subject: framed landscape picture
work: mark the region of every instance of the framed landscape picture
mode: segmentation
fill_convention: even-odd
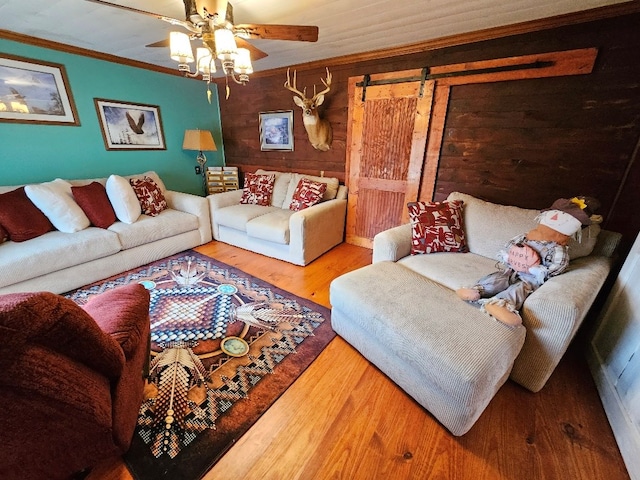
[[[65,69],[63,65],[33,60],[6,54],[0,52],[0,121],[7,122],[42,124],[53,124],[79,126],[79,120],[71,92],[68,87],[68,81]]]
[[[158,106],[122,102],[95,98],[94,100],[105,145],[107,150],[166,150],[160,114],[160,110]]]
[[[259,113],[260,135],[261,150],[265,151],[272,150],[286,150],[293,151],[293,111],[278,111],[274,112],[263,112]]]

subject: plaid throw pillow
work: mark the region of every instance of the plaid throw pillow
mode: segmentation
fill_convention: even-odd
[[[412,202],[407,204],[412,228],[412,241],[411,254],[425,254],[439,252],[466,252],[467,248],[463,228],[462,206],[464,201],[456,200],[455,201],[433,202]]]
[[[306,178],[302,178],[298,183],[293,195],[292,200],[289,206],[289,210],[298,211],[309,207],[319,203],[322,199],[327,187],[326,183],[312,181]]]
[[[151,216],[156,216],[169,207],[162,191],[153,179],[147,176],[140,178],[134,178],[130,179],[130,183],[137,197],[141,207],[142,213]]]
[[[250,173],[246,173],[244,180],[244,188],[242,197],[240,201],[241,204],[253,204],[265,206],[269,206],[271,202],[271,197],[273,193],[275,178],[275,174],[263,175]]]

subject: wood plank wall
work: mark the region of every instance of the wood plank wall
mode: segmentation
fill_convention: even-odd
[[[300,109],[294,105],[291,93],[283,88],[287,72],[281,69],[255,75],[246,87],[231,85],[231,98],[224,100],[224,87],[219,86],[224,143],[227,163],[247,172],[262,168],[336,176],[344,181],[346,168],[345,149],[347,126],[347,78],[358,75],[578,48],[597,47],[599,51],[593,74],[588,75],[452,87],[435,190],[435,200],[442,200],[451,191],[462,191],[490,201],[530,208],[545,208],[557,198],[583,194],[595,196],[603,203],[600,212],[606,217],[604,227],[624,234],[623,251],[627,250],[640,229],[640,166],[638,161],[640,136],[640,14],[635,6],[628,9],[632,13],[618,12],[616,16],[578,23],[568,15],[564,26],[393,57],[347,63],[340,61],[298,67],[298,87],[319,85],[326,65],[333,74],[332,92],[328,93],[320,112],[332,122],[334,140],[330,152],[317,152],[309,144],[302,124]],[[259,147],[258,112],[294,109],[294,152],[262,152]]]

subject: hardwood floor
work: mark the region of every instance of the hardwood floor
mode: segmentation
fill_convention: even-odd
[[[204,480],[380,479],[567,480],[620,480],[629,478],[579,345],[574,343],[542,392],[534,394],[508,380],[468,434],[461,437],[453,437],[426,411],[338,336],[308,369],[206,475]],[[338,275],[370,263],[372,251],[343,243],[305,268],[257,255],[215,241],[197,250],[293,293],[329,307],[328,284]],[[120,459],[114,459],[99,466],[88,476],[90,480],[128,480],[132,478]]]

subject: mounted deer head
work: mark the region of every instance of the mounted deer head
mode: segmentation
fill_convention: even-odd
[[[323,151],[329,150],[332,139],[332,131],[330,123],[325,119],[321,119],[316,108],[323,103],[325,96],[330,90],[332,76],[327,68],[327,74],[326,79],[321,79],[326,89],[316,93],[316,87],[314,83],[314,95],[310,99],[306,97],[306,87],[301,91],[296,88],[296,72],[294,69],[293,82],[291,82],[289,70],[287,70],[287,80],[283,86],[297,95],[293,97],[295,104],[302,108],[303,114],[303,123],[307,132],[309,140],[314,148]]]

